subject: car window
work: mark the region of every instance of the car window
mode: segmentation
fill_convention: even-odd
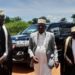
[[[50,24],[50,25],[47,30],[54,33],[56,36],[57,34],[62,35],[70,35],[71,30],[70,32],[71,28],[71,27],[75,26],[73,23],[54,23]],[[60,33],[61,34],[59,34],[59,33]]]
[[[22,32],[20,34],[32,33],[36,31],[37,31],[37,24],[34,24],[32,25],[27,28]],[[50,24],[46,24],[46,30],[47,28],[49,25]]]
[[[47,27],[47,31],[49,31],[53,32],[55,30],[59,30],[60,26],[60,23],[52,23]]]
[[[47,29],[48,31],[53,28],[59,28],[57,27],[62,28],[70,28],[74,26],[74,24],[72,23],[52,23],[52,25],[51,23]]]
[[[61,26],[61,34],[64,35],[62,34],[69,35],[70,35],[71,29],[72,26],[73,28],[74,24],[72,23],[66,23],[62,25]]]
[[[37,25],[34,24],[34,25],[29,26],[28,28],[24,30],[21,34],[30,33],[37,31]]]

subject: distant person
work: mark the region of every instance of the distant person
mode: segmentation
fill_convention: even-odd
[[[4,11],[2,10],[0,10],[0,75],[12,75],[12,50],[11,43],[11,39],[6,28],[4,24],[5,16]]]
[[[41,18],[39,18],[38,21],[38,28],[37,26],[38,31],[33,33],[30,35],[29,46],[28,53],[29,51],[30,57],[31,57],[33,61],[34,69],[36,75],[52,75],[51,72],[51,68],[49,68],[48,63],[49,59],[48,54],[50,57],[51,53],[54,53],[54,59],[55,63],[54,63],[57,68],[59,64],[58,63],[58,55],[56,46],[55,41],[54,34],[50,32],[48,32],[44,29],[46,29],[46,20]]]
[[[71,28],[71,36],[70,36],[66,39],[65,46],[65,50],[64,48],[65,52],[64,54],[65,60],[65,67],[64,72],[65,70],[64,74],[65,73],[64,75],[75,75],[75,26]]]

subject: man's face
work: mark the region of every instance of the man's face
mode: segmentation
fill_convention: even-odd
[[[72,38],[75,39],[75,32],[71,32]]]
[[[41,23],[39,24],[38,25],[38,30],[41,35],[43,32],[44,32],[46,28],[45,24]]]
[[[4,20],[4,15],[0,15],[0,26],[3,24]]]

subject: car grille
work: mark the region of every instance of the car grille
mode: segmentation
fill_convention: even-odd
[[[28,52],[28,48],[22,47],[18,48],[20,47],[16,47],[13,51],[13,58],[17,59],[15,60],[25,59],[29,56]]]

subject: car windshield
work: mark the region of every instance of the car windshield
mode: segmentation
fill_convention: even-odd
[[[37,24],[35,24],[28,27],[28,28],[24,30],[21,34],[31,33],[37,31]]]
[[[60,27],[60,23],[53,23],[49,25],[48,29],[53,28]]]
[[[29,34],[37,31],[37,24],[34,24],[30,26],[18,34],[28,34],[29,32]],[[50,24],[46,24],[46,30],[47,28],[49,25]]]

